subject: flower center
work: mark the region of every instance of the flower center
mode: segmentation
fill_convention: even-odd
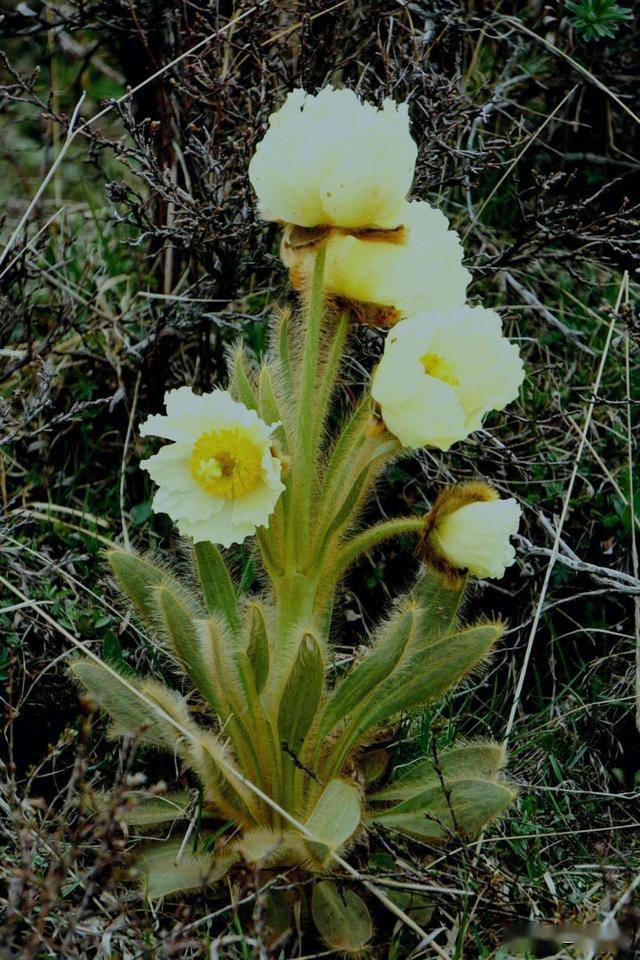
[[[461,380],[456,376],[454,365],[450,363],[443,357],[435,353],[427,352],[420,359],[426,374],[442,381],[452,386],[458,386]]]
[[[229,499],[237,499],[251,492],[263,478],[262,459],[262,451],[242,428],[227,428],[205,432],[195,442],[188,462],[191,474],[200,487],[212,495]]]

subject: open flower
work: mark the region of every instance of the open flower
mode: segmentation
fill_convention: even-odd
[[[487,484],[474,484],[453,486],[438,498],[431,513],[427,518],[431,526],[428,541],[429,548],[436,560],[444,560],[455,569],[466,570],[478,577],[500,578],[515,559],[515,551],[509,540],[517,532],[521,515],[520,507],[513,498],[501,500],[495,490]]]
[[[290,92],[282,107],[271,115],[267,132],[258,146],[249,168],[249,177],[258,197],[260,214],[265,219],[311,227],[329,225],[350,228],[395,228],[401,221],[400,209],[412,182],[417,149],[410,135],[407,105],[385,100],[381,109],[362,103],[352,90],[327,87],[314,96],[300,89]]]
[[[481,426],[484,415],[489,411],[502,409],[517,396],[519,387],[524,378],[524,370],[517,348],[501,335],[501,319],[494,311],[478,307],[462,306],[448,311],[425,313],[399,322],[388,334],[382,359],[373,377],[372,394],[380,406],[383,419],[389,431],[395,435],[405,447],[415,448],[427,445],[446,450],[455,442],[462,440]]]
[[[226,546],[241,542],[259,527],[266,525],[284,486],[281,480],[281,462],[272,450],[271,433],[276,425],[269,426],[253,412],[220,389],[199,397],[187,386],[165,394],[166,415],[153,415],[139,429],[142,436],[154,435],[173,441],[141,464],[159,486],[153,501],[153,510],[169,514],[182,534],[192,537],[196,541],[210,541]]]
[[[401,316],[411,316],[426,311],[445,310],[464,305],[471,274],[462,266],[463,252],[460,240],[443,213],[423,201],[404,202],[401,209],[402,241],[385,242],[384,233],[373,239],[335,234],[327,242],[324,281],[327,290],[338,296],[378,307],[375,318],[386,317],[391,324]],[[308,247],[287,248],[286,234],[283,244],[283,260],[291,269],[291,278],[294,286],[300,287],[309,283],[312,275],[314,258]]]

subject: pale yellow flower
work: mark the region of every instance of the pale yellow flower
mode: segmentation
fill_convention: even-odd
[[[401,221],[404,228],[404,243],[386,242],[380,238],[374,240],[345,235],[333,235],[327,242],[324,280],[326,289],[337,295],[351,300],[388,308],[401,316],[411,316],[425,311],[444,310],[464,305],[471,274],[462,266],[463,252],[460,240],[443,213],[421,200],[402,204]],[[313,255],[304,247],[283,258],[291,266],[294,284],[301,285],[309,282],[313,269]]]
[[[478,577],[500,578],[515,559],[515,551],[509,540],[517,532],[522,512],[514,498],[502,500],[497,499],[469,503],[445,514],[436,521],[431,537],[434,550],[454,567],[469,572]]]
[[[226,546],[241,542],[259,527],[266,525],[284,486],[281,480],[281,461],[273,454],[271,435],[275,425],[269,426],[254,411],[235,401],[226,391],[218,390],[200,397],[186,386],[165,394],[166,415],[153,415],[139,429],[142,436],[158,436],[175,442],[165,446],[155,455],[141,463],[158,486],[153,502],[153,511],[166,513],[175,521],[180,532],[196,541],[210,541]]]
[[[387,427],[405,447],[432,446],[446,451],[454,442],[463,440],[480,426],[487,411],[501,409],[514,399],[524,378],[524,370],[517,348],[502,336],[500,317],[493,310],[464,306],[447,311],[426,313],[399,322],[388,334],[383,357],[373,377],[372,394],[381,407],[382,417]]]
[[[417,147],[409,134],[408,105],[385,100],[381,109],[362,102],[353,91],[327,87],[314,96],[298,88],[290,93],[282,107],[271,115],[267,132],[258,146],[249,168],[249,177],[258,197],[260,214],[263,218],[308,227],[330,225],[348,228],[394,228],[400,223],[400,209],[412,183]]]

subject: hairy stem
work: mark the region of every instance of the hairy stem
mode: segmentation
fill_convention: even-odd
[[[424,530],[424,517],[403,517],[389,520],[370,527],[344,543],[335,556],[330,554],[320,576],[320,580],[323,590],[330,591],[335,588],[350,566],[364,554],[384,541],[407,534],[419,535]]]
[[[316,249],[311,293],[309,298],[303,355],[301,368],[296,450],[296,480],[294,488],[293,510],[290,520],[293,528],[290,543],[299,568],[307,554],[310,535],[311,503],[313,484],[316,477],[317,441],[316,421],[317,415],[316,407],[320,340],[324,299],[323,281],[326,252],[326,244],[321,244]]]

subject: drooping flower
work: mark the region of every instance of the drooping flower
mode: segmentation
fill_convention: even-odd
[[[417,149],[410,135],[407,105],[385,100],[381,109],[362,102],[352,90],[327,87],[314,96],[300,89],[290,92],[282,107],[271,115],[267,132],[258,146],[249,168],[249,177],[258,197],[260,214],[264,219],[310,227],[328,225],[349,228],[394,228],[400,224],[401,208],[412,182]]]
[[[142,436],[157,436],[173,441],[141,464],[158,486],[153,502],[153,511],[167,513],[175,521],[180,532],[196,541],[210,541],[226,546],[241,542],[259,527],[266,525],[284,487],[281,478],[281,460],[273,453],[271,435],[275,425],[268,426],[256,413],[235,400],[225,391],[219,390],[200,396],[186,386],[165,394],[166,415],[151,415],[139,429]]]
[[[516,397],[525,374],[517,347],[502,335],[500,318],[496,312],[485,308],[464,306],[447,311],[425,313],[400,321],[388,334],[382,359],[373,376],[372,395],[380,406],[383,420],[389,430],[408,448],[430,446],[445,450],[479,428],[487,411],[502,409]]]
[[[431,525],[428,541],[429,548],[437,559],[443,559],[455,569],[466,570],[478,577],[500,578],[515,559],[515,551],[509,539],[517,532],[521,516],[521,509],[513,497],[502,501],[495,490],[486,484],[455,485],[438,498],[431,513],[427,519]]]
[[[385,242],[384,235],[371,239],[335,234],[327,241],[324,281],[326,289],[336,295],[353,301],[376,306],[377,323],[386,314],[389,325],[398,319],[427,311],[445,310],[464,305],[471,274],[462,266],[463,252],[458,235],[450,228],[446,216],[425,201],[403,202],[401,214],[402,241]],[[301,287],[309,283],[313,269],[313,254],[308,247],[288,248],[285,234],[282,251],[285,264],[291,268],[291,278],[294,286]]]

